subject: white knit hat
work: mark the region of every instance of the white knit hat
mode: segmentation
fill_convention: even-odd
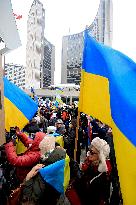
[[[109,146],[105,140],[101,139],[98,137],[97,137],[92,140],[91,145],[95,147],[99,152],[99,158],[100,162],[98,167],[98,171],[101,172],[107,172],[108,170],[106,163],[106,160],[109,156],[110,151],[110,147]]]
[[[47,128],[47,133],[49,134],[53,132],[53,134],[56,130],[56,127],[54,126],[50,126],[48,127]]]

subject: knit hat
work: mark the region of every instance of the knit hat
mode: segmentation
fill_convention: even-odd
[[[40,142],[39,146],[41,153],[41,155],[44,155],[49,152],[55,148],[55,137],[46,135],[42,141]]]
[[[98,137],[97,137],[93,139],[91,143],[91,145],[95,147],[99,152],[99,157],[100,163],[99,161],[98,171],[101,172],[107,172],[108,170],[106,163],[106,160],[109,156],[110,151],[110,147],[109,146],[105,140],[101,139]]]
[[[64,124],[63,123],[62,119],[58,119],[56,122],[56,123],[60,124]]]
[[[56,131],[56,127],[54,126],[51,126],[47,127],[47,132],[48,134],[53,133]]]

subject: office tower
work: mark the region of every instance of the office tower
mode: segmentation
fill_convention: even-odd
[[[55,46],[49,42],[45,37],[44,39],[44,46],[43,63],[41,65],[41,87],[44,88],[50,86],[52,84],[54,84],[54,79],[55,63]]]
[[[83,55],[82,57],[83,52],[84,40],[83,32],[80,33],[71,35],[63,36],[62,43],[61,70],[61,83],[70,83],[79,84],[81,79],[81,73],[82,61]],[[112,0],[101,0],[100,3],[97,14],[94,20],[90,26],[87,26],[88,30],[93,37],[98,41],[107,45],[111,46],[112,42],[112,29],[113,13]]]
[[[23,89],[25,89],[25,67],[21,65],[15,64],[5,64],[4,69],[4,74],[7,79],[12,82],[19,87]]]

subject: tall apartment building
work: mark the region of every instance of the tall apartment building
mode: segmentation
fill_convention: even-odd
[[[50,86],[52,84],[54,84],[54,79],[55,63],[55,46],[49,42],[45,37],[44,39],[44,46],[43,63],[41,65],[41,87],[44,88]]]
[[[25,89],[25,67],[21,65],[15,64],[5,64],[4,69],[4,74],[7,79],[12,82],[19,87],[23,89]]]
[[[83,32],[77,34],[64,36],[62,40],[62,56],[61,79],[61,83],[72,83],[79,84],[81,79],[81,73],[80,75],[81,70],[83,49],[83,38],[84,40]],[[113,10],[112,4],[112,0],[101,0],[100,3],[97,14],[93,22],[90,26],[87,26],[88,29],[92,36],[98,41],[107,45],[111,45],[112,43],[112,24],[113,16],[112,18],[113,13],[112,8]]]
[[[41,65],[43,61],[43,55],[44,49],[43,44],[44,38],[45,18],[45,11],[43,7],[43,4],[38,0],[34,0],[31,6],[28,17],[27,24],[27,37],[26,56],[26,88],[29,89],[32,87],[33,87],[36,89],[40,88],[40,84],[41,78],[40,80],[41,72]]]

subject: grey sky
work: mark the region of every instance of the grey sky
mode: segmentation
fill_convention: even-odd
[[[70,33],[76,33],[82,31],[86,25],[90,25],[96,15],[99,3],[99,0],[41,0],[44,6],[45,10],[45,36],[49,41],[55,45],[56,49],[56,60],[55,64],[56,68],[55,78],[55,82],[60,83],[61,55],[61,43],[62,45],[61,39],[63,35],[68,35],[70,27]],[[127,55],[135,60],[136,58],[136,42],[135,38],[136,34],[135,24],[136,14],[135,10],[136,6],[136,0],[113,0],[113,42],[112,47],[123,52]],[[33,0],[11,0],[13,7],[14,13],[20,14],[24,17],[20,20],[16,20],[22,44],[22,46],[6,56],[6,62],[12,63],[17,63],[25,65],[26,61],[26,53],[25,55],[26,50],[27,18],[28,13]]]

